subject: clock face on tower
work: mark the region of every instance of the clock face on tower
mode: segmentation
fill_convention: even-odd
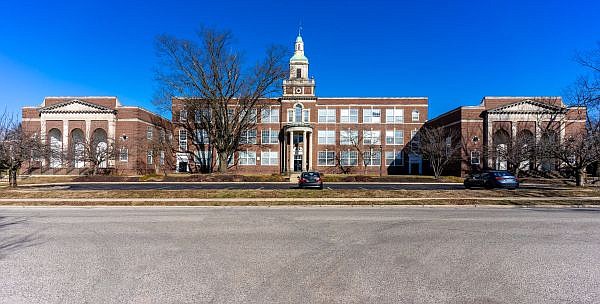
[[[302,92],[302,88],[299,87],[295,89],[295,93],[297,94],[301,94]]]

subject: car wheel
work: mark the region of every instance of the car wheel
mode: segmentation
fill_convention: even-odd
[[[319,188],[321,190],[323,190],[323,185],[320,185]]]

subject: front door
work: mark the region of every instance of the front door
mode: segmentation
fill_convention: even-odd
[[[295,172],[302,171],[302,155],[296,154],[294,157],[294,170]]]

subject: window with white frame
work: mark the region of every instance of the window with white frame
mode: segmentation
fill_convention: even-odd
[[[256,129],[252,129],[250,130],[242,131],[241,133],[240,144],[257,144],[257,131]]]
[[[187,131],[184,129],[180,129],[179,132],[179,150],[182,151],[187,151]]]
[[[363,109],[363,123],[380,123],[381,121],[381,109],[377,109],[367,108],[368,109]]]
[[[321,123],[336,123],[336,114],[335,109],[319,109],[318,112],[318,122]]]
[[[451,136],[447,136],[445,140],[445,154],[448,155],[451,153],[452,140]]]
[[[310,113],[308,109],[304,109],[302,105],[301,104],[297,104],[293,109],[289,109],[288,112],[288,122],[309,122],[310,120]]]
[[[227,112],[228,121],[232,121],[235,115],[235,109],[231,108],[228,108],[226,112]]]
[[[403,166],[403,152],[401,151],[393,150],[391,151],[385,151],[385,165],[388,166]]]
[[[335,145],[335,131],[333,130],[319,130],[317,131],[318,135],[318,144],[325,145]]]
[[[152,163],[153,165],[153,152],[154,151],[151,150],[147,151],[147,164],[151,165]]]
[[[351,108],[347,109],[340,109],[341,123],[358,123],[358,109],[356,108]]]
[[[263,109],[261,113],[261,122],[264,123],[278,123],[279,121],[279,109],[273,108],[266,108],[268,109]]]
[[[271,128],[264,130],[261,131],[261,143],[264,144],[278,144],[278,140],[279,134],[278,130],[270,129]]]
[[[366,145],[374,145],[379,144],[381,143],[380,138],[381,140],[381,131],[379,130],[364,130],[363,133],[363,144]]]
[[[261,152],[261,165],[278,165],[278,152],[268,150],[270,151],[265,151]]]
[[[419,111],[415,109],[415,110],[412,111],[412,121],[415,122],[419,121],[420,120],[420,116]]]
[[[352,130],[348,129],[350,130],[341,130],[340,133],[340,145],[355,145],[359,144],[358,131],[359,130]]]
[[[159,159],[159,163],[160,165],[164,165],[165,163],[165,151],[160,151]]]
[[[386,109],[386,123],[403,123],[404,119],[404,113],[403,109]]]
[[[402,130],[386,130],[386,135],[385,140],[387,145],[401,145],[404,143],[403,132]]]
[[[195,122],[197,123],[206,122],[210,122],[211,120],[211,113],[209,109],[201,109],[196,111],[195,112]]]
[[[308,109],[305,109],[302,111],[303,115],[303,122],[308,122],[310,121],[309,114],[310,113]]]
[[[381,165],[381,155],[380,151],[365,151],[364,153],[363,151],[363,156],[364,164],[367,166],[377,166]]]
[[[238,164],[241,165],[256,165],[256,153],[255,151],[251,151],[245,150],[247,151],[240,151],[238,155],[239,159],[238,160]]]
[[[414,152],[418,152],[420,145],[420,138],[418,132],[418,130],[412,130],[411,133],[411,150]]]
[[[149,126],[147,128],[147,134],[146,132],[147,138],[147,140],[152,140],[153,136],[153,127]]]
[[[358,164],[358,152],[356,151],[351,151],[347,150],[349,151],[341,151],[340,154],[340,164],[343,166],[357,166]]]
[[[195,140],[197,144],[208,144],[209,142],[208,134],[206,130],[204,129],[196,129],[195,136],[196,136]]]
[[[479,165],[480,163],[480,155],[479,151],[471,151],[470,163],[473,165]]]
[[[335,164],[335,152],[326,150],[324,151],[318,151],[318,165],[321,166],[334,166]]]
[[[123,146],[120,150],[119,156],[119,160],[123,162],[127,162],[128,160],[128,149],[124,147]]]
[[[185,110],[181,110],[180,113],[179,118],[180,122],[183,122],[187,120],[187,111]]]
[[[195,161],[203,167],[209,167],[212,161],[212,153],[213,152],[204,150],[205,151],[197,151],[195,154],[196,161],[195,159]]]

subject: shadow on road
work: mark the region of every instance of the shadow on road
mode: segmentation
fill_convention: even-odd
[[[37,245],[41,243],[36,233],[20,234],[14,229],[17,229],[22,225],[26,223],[26,219],[22,218],[8,217],[0,216],[0,259],[2,259],[8,255],[22,249]]]
[[[539,212],[575,212],[594,213],[600,213],[600,208],[528,208],[524,210]]]

